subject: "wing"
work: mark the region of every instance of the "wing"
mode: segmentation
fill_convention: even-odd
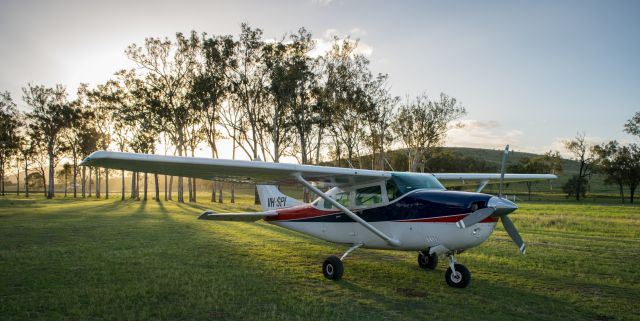
[[[473,184],[480,182],[499,182],[501,174],[497,173],[434,173],[433,175],[444,184],[449,186]],[[557,176],[552,174],[504,174],[504,180],[506,183],[523,182],[529,181],[548,180],[557,179]]]
[[[185,157],[102,151],[96,151],[83,160],[81,165],[138,172],[155,173],[175,176],[192,177],[210,180],[216,180],[243,181],[259,183],[290,183],[297,182],[293,175],[300,174],[307,180],[317,182],[329,186],[335,186],[352,185],[385,180],[391,177],[391,173],[382,171],[367,170],[317,166],[267,162]]]

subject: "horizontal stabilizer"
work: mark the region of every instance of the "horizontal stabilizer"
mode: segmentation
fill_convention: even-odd
[[[216,213],[213,211],[209,210],[202,213],[197,219],[206,220],[229,221],[238,221],[251,222],[259,220],[265,218],[265,217],[276,216],[278,215],[276,211],[255,212],[239,213]]]

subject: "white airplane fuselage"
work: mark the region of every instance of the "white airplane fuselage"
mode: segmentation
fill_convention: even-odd
[[[461,251],[478,245],[487,240],[495,228],[499,217],[489,217],[479,223],[467,228],[459,228],[455,224],[479,207],[486,206],[492,196],[486,194],[450,191],[415,190],[393,201],[366,208],[352,208],[351,210],[383,233],[398,241],[397,245],[390,244],[373,233],[362,225],[350,219],[338,209],[322,209],[322,203],[304,204],[276,210],[279,215],[266,218],[269,223],[316,237],[330,242],[346,244],[362,244],[362,248],[403,250],[410,251],[416,250],[421,251],[438,246],[442,246],[451,251]]]

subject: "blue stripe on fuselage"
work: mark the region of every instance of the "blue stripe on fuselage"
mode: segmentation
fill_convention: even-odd
[[[408,220],[432,218],[471,213],[470,207],[472,203],[480,202],[481,207],[485,206],[491,196],[486,194],[454,191],[426,190],[421,190],[410,193],[401,198],[386,205],[377,207],[360,210],[352,210],[359,216],[368,222]],[[336,214],[297,219],[291,221],[302,222],[355,222],[349,217],[341,212]]]

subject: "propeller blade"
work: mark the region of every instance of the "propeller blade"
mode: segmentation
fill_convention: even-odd
[[[461,220],[456,223],[456,226],[461,229],[471,226],[481,221],[490,216],[495,212],[495,208],[489,207],[480,209],[473,212]]]
[[[524,243],[515,226],[512,221],[508,218],[508,215],[502,215],[501,218],[502,223],[505,229],[511,238],[514,242],[518,246],[521,253],[525,254],[526,250],[525,243]]]
[[[508,157],[509,151],[509,145],[506,145],[503,155],[501,166],[501,172],[499,188],[499,193],[498,195],[501,199],[503,197],[502,195],[505,171],[506,171],[506,165]]]

